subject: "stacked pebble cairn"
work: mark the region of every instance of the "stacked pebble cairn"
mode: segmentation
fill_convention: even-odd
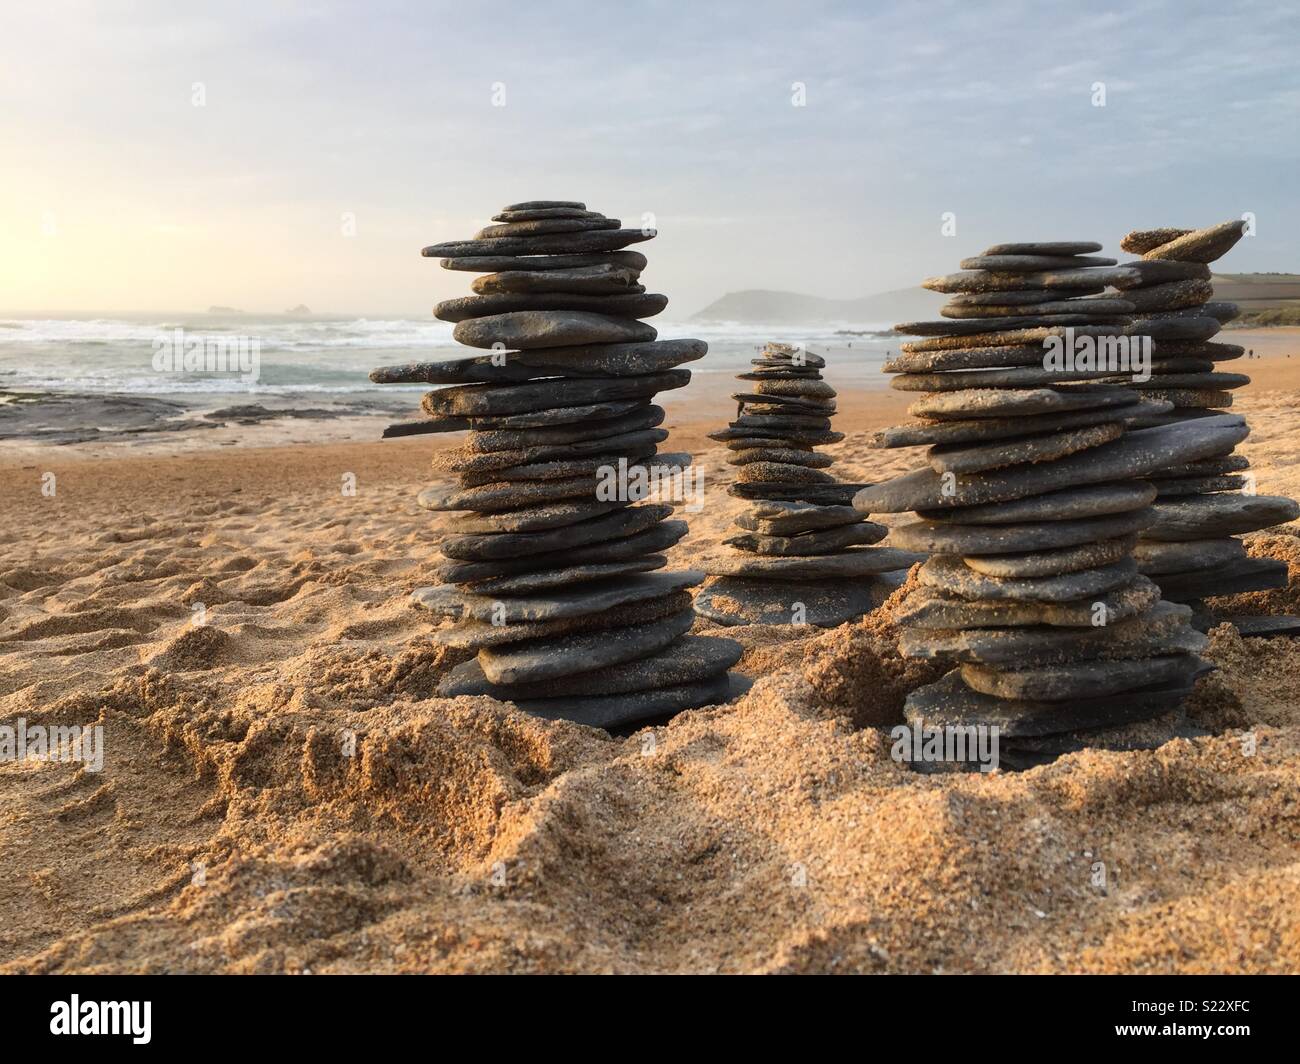
[[[726,700],[732,692],[728,671],[742,651],[733,640],[689,636],[694,616],[689,589],[704,578],[699,572],[663,572],[666,551],[688,530],[668,504],[644,501],[653,475],[679,487],[691,456],[657,453],[665,411],[652,402],[656,393],[686,385],[691,373],[680,365],[701,357],[708,348],[699,340],[656,341],[656,329],[640,320],[664,309],[667,297],[646,293],[638,278],[648,260],[626,246],[654,237],[654,231],[630,230],[574,201],[537,201],[508,205],[474,239],[425,248],[446,269],[482,273],[472,282],[473,296],[445,301],[435,308],[435,317],[456,323],[455,340],[492,354],[379,369],[370,374],[374,382],[446,384],[424,396],[425,422],[398,427],[397,433],[469,430],[461,446],[438,453],[434,470],[458,476],[457,488],[421,492],[420,503],[430,510],[455,512],[441,545],[443,586],[417,590],[416,602],[458,621],[434,635],[440,643],[475,651],[477,656],[451,670],[437,689],[442,696],[487,694],[537,714],[611,729]]]
[[[1202,598],[1287,586],[1287,563],[1267,558],[1250,558],[1236,535],[1295,519],[1300,509],[1290,498],[1241,493],[1253,486],[1244,475],[1249,461],[1228,447],[1219,454],[1159,471],[1152,481],[1158,491],[1155,522],[1145,529],[1134,553],[1140,571],[1160,586],[1164,599],[1193,604],[1197,628],[1230,620],[1246,636],[1300,632],[1300,618],[1285,616],[1236,617],[1219,615],[1205,608]],[[1243,221],[1232,221],[1201,230],[1163,229],[1130,232],[1121,243],[1122,249],[1143,257],[1126,265],[1139,273],[1140,281],[1118,280],[1123,297],[1135,304],[1138,318],[1131,331],[1152,337],[1153,369],[1151,380],[1136,385],[1145,396],[1170,401],[1174,411],[1150,420],[1150,424],[1179,423],[1212,416],[1232,405],[1232,391],[1250,383],[1246,374],[1219,371],[1216,363],[1240,359],[1244,348],[1211,339],[1240,312],[1234,303],[1214,301],[1210,266],[1237,243],[1246,228]]]
[[[860,485],[840,484],[826,470],[834,460],[815,448],[844,438],[830,428],[837,393],[821,376],[824,358],[795,346],[771,342],[738,379],[753,384],[753,392],[732,395],[739,405],[737,417],[726,430],[709,434],[730,449],[729,463],[740,471],[730,493],[753,502],[734,523],[743,531],[725,542],[736,550],[727,557],[706,561],[704,568],[712,577],[696,597],[696,612],[721,624],[808,624],[833,628],[870,610],[902,582],[903,571],[922,556],[874,546],[889,531],[850,505]]]
[[[898,331],[917,335],[888,366],[897,389],[927,393],[908,409],[920,422],[876,434],[878,447],[928,446],[926,468],[858,492],[854,504],[865,513],[914,512],[915,520],[894,527],[892,541],[901,548],[932,552],[900,613],[904,655],[953,661],[957,668],[909,696],[904,710],[910,723],[923,728],[997,727],[1003,766],[1022,768],[1089,745],[1124,747],[1156,744],[1185,729],[1178,707],[1207,665],[1198,655],[1207,638],[1189,626],[1191,608],[1161,600],[1159,587],[1140,573],[1132,556],[1139,532],[1156,520],[1151,473],[1223,453],[1247,435],[1240,418],[1222,417],[1133,429],[1173,410],[1172,402],[1148,398],[1124,385],[1095,382],[1116,372],[1085,356],[1062,368],[1062,344],[1122,336],[1135,307],[1131,300],[1102,294],[1105,286],[1137,275],[1088,254],[1101,248],[1093,242],[1000,244],[961,264],[964,272],[923,282],[926,288],[952,294],[942,321],[901,324]]]

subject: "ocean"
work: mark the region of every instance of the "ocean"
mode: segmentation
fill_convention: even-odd
[[[208,405],[272,401],[276,405],[307,403],[313,406],[366,403],[401,390],[421,392],[428,386],[381,386],[370,383],[366,374],[377,365],[464,357],[476,353],[452,341],[452,325],[434,320],[201,314],[182,316],[161,314],[120,317],[0,318],[0,392],[73,393],[165,398],[197,409]],[[655,321],[661,338],[699,338],[709,343],[709,355],[688,366],[698,376],[742,373],[764,341],[796,342],[828,358],[827,379],[834,385],[883,387],[882,362],[897,340],[884,322],[809,326]],[[227,352],[258,350],[257,374],[242,373],[233,357],[230,370],[209,371],[171,364],[157,352],[178,349],[181,342],[201,341],[210,348],[224,344]]]

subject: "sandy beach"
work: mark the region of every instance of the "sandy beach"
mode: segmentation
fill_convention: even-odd
[[[59,762],[0,763],[0,972],[1275,972],[1300,970],[1300,654],[1293,639],[1243,640],[1228,626],[1214,630],[1208,656],[1220,670],[1201,682],[1188,713],[1213,735],[1132,754],[1085,752],[1021,774],[918,776],[890,759],[886,726],[899,722],[904,693],[937,675],[933,666],[899,657],[892,611],[908,588],[863,622],[793,638],[789,626],[729,630],[747,646],[739,669],[757,681],[748,696],[625,737],[532,718],[490,698],[432,699],[436,679],[463,657],[429,642],[438,620],[408,604],[409,591],[431,581],[439,521],[414,504],[441,436],[377,441],[385,416],[372,415],[66,445],[7,443],[0,473],[8,515],[0,533],[0,720],[104,726],[103,770]],[[1245,446],[1262,492],[1300,496],[1300,329],[1226,334],[1260,356],[1238,364],[1255,378],[1233,406],[1253,427]],[[695,383],[669,410],[670,448],[694,453],[706,472],[706,504],[669,558],[676,568],[720,544],[737,509],[721,448],[705,436],[732,416],[728,378]],[[909,397],[886,389],[841,390],[836,473],[844,479],[875,481],[915,466],[915,455],[867,449],[865,432],[901,420]],[[1291,588],[1237,597],[1238,612],[1300,612],[1300,527],[1248,536],[1249,549],[1291,562]]]

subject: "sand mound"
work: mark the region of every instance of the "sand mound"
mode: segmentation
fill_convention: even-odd
[[[436,680],[460,658],[431,644],[432,619],[407,605],[406,590],[428,578],[433,535],[409,496],[425,465],[421,447],[343,453],[245,466],[231,505],[234,458],[207,485],[164,499],[138,465],[100,466],[101,495],[62,476],[59,520],[60,539],[21,534],[0,550],[4,582],[0,597],[0,723],[103,725],[106,751],[101,773],[70,763],[0,764],[0,971],[331,972],[382,971],[1283,971],[1300,967],[1300,659],[1293,640],[1242,641],[1230,628],[1215,631],[1210,655],[1222,671],[1202,682],[1191,714],[1217,734],[1134,754],[1083,753],[1020,775],[919,776],[891,761],[886,726],[900,717],[903,695],[938,669],[896,655],[892,615],[907,586],[872,617],[835,631],[744,628],[742,669],[758,679],[747,697],[618,739],[567,723],[543,723],[486,698],[431,699]],[[728,534],[728,502],[695,514],[674,565]],[[359,473],[362,496],[338,496],[331,463]],[[103,535],[122,512],[144,515],[120,535]]]

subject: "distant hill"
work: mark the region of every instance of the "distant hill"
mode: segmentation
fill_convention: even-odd
[[[891,323],[935,316],[946,297],[920,288],[912,288],[876,294],[851,300],[836,300],[784,291],[750,290],[728,293],[691,317],[692,322],[733,322],[751,324],[797,324],[814,325]]]
[[[1300,274],[1268,273],[1214,275],[1212,279],[1216,298],[1237,303],[1243,312],[1235,324],[1243,326],[1290,325],[1300,324]]]
[[[890,324],[907,320],[935,319],[947,297],[918,287],[886,292],[850,300],[836,300],[786,291],[766,290],[745,290],[726,294],[690,318],[698,322],[734,322],[744,324],[790,324],[821,325]],[[1213,275],[1216,298],[1240,304],[1242,311],[1241,324],[1288,324],[1300,321],[1300,274],[1264,273]]]

